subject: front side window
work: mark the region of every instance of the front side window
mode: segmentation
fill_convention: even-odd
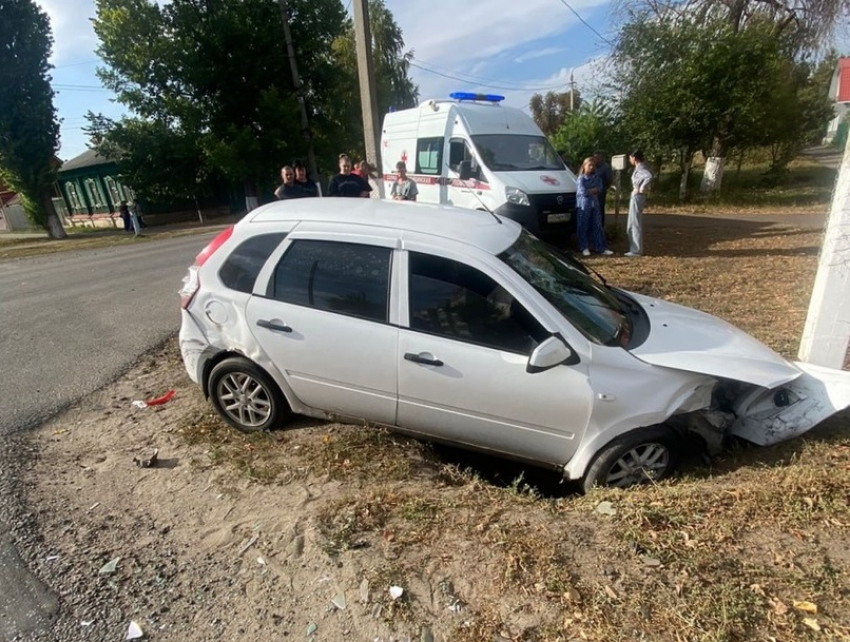
[[[444,138],[424,138],[417,141],[417,155],[416,172],[420,174],[437,175],[441,174],[442,151],[444,142]]]
[[[471,136],[483,164],[493,171],[565,171],[565,165],[546,138],[542,136],[511,134],[489,134]]]
[[[529,312],[505,289],[494,280],[479,270],[453,260],[411,251],[409,263],[409,312],[411,329],[496,349],[527,355],[550,335]]]
[[[309,240],[296,240],[285,253],[276,267],[268,296],[287,303],[383,322],[388,322],[388,313],[391,249],[367,245]]]
[[[523,230],[514,244],[498,256],[536,290],[569,321],[588,338],[604,345],[627,346],[632,333],[632,323],[628,313],[613,294],[604,285],[599,283],[554,249]]]
[[[242,242],[227,258],[219,271],[219,277],[226,287],[245,293],[252,293],[257,276],[272,253],[286,237],[286,233],[274,233],[254,236]]]

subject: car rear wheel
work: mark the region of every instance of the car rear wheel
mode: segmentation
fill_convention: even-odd
[[[277,385],[268,375],[249,360],[239,357],[227,358],[215,366],[210,373],[208,390],[214,407],[223,419],[234,428],[243,432],[253,432],[269,430],[282,424],[292,414],[289,406]]]
[[[617,438],[601,450],[589,468],[582,481],[582,489],[586,492],[595,486],[624,488],[641,483],[657,481],[666,477],[675,469],[681,454],[681,440],[676,432],[664,426],[655,426],[634,431]]]

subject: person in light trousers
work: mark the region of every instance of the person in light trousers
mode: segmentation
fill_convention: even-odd
[[[646,201],[646,192],[653,176],[644,163],[644,157],[641,150],[635,150],[629,156],[630,163],[635,167],[632,176],[632,188],[627,225],[627,235],[629,242],[629,251],[624,254],[628,257],[634,257],[641,256],[643,250],[642,241],[642,216]]]

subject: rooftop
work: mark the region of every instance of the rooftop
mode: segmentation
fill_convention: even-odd
[[[63,172],[88,167],[106,164],[115,162],[114,159],[105,156],[101,156],[96,150],[89,149],[81,154],[63,163],[59,169],[59,172]]]

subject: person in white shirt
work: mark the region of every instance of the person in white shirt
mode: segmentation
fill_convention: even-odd
[[[414,181],[407,176],[405,162],[399,161],[396,165],[397,175],[396,179],[391,188],[391,196],[393,200],[416,201],[418,194],[418,189],[415,181]]]
[[[644,157],[642,151],[638,149],[632,152],[629,156],[630,163],[635,167],[632,176],[632,187],[627,224],[627,235],[629,242],[629,251],[624,254],[628,257],[636,257],[641,256],[643,250],[642,241],[642,216],[646,201],[646,193],[653,176],[644,163]]]

